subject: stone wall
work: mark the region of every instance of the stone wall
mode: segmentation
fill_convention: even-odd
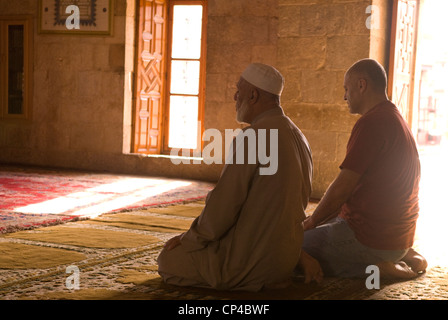
[[[320,197],[339,172],[339,166],[345,154],[346,144],[353,125],[357,117],[349,114],[344,99],[343,79],[346,69],[359,59],[369,57],[370,31],[366,26],[366,9],[372,2],[362,0],[356,1],[280,0],[278,9],[279,13],[278,66],[287,80],[283,100],[285,111],[302,130],[311,144],[315,168],[313,186],[313,197]]]
[[[373,3],[367,0],[282,0],[273,1],[253,0],[230,0],[226,1],[210,1],[208,34],[206,127],[235,128],[233,95],[240,72],[251,62],[260,62],[274,65],[282,72],[286,79],[286,84],[281,103],[286,113],[302,130],[311,144],[315,166],[313,186],[313,197],[320,198],[338,172],[338,167],[345,154],[346,145],[352,127],[358,116],[350,115],[343,99],[343,80],[346,69],[359,59],[369,57],[370,43],[370,31],[366,26],[367,15],[366,8]]]
[[[234,99],[235,85],[242,70],[251,62],[261,62],[274,65],[284,74],[287,83],[281,101],[286,113],[302,130],[311,144],[315,164],[313,196],[319,198],[338,173],[338,165],[342,161],[350,131],[357,117],[349,114],[344,101],[343,79],[346,68],[359,59],[369,57],[371,37],[365,23],[368,16],[366,9],[372,0],[210,0],[208,5],[205,128],[230,129],[240,127],[235,121]],[[136,8],[135,1],[115,0],[114,31],[112,36],[76,36],[37,34],[38,0],[18,1],[0,0],[1,15],[16,14],[31,14],[35,16],[34,44],[34,81],[33,118],[28,122],[0,122],[0,162],[62,167],[212,180],[218,179],[222,165],[173,165],[170,159],[162,157],[149,157],[129,154],[130,148],[132,100],[128,75],[133,72],[134,36]]]
[[[91,168],[100,169],[103,165],[108,169],[110,161],[104,159],[121,154],[123,137],[124,71],[125,27],[126,2],[117,0],[115,4],[113,31],[112,36],[84,36],[38,33],[38,1],[33,0],[23,1],[14,1],[0,0],[0,11],[2,15],[29,14],[33,15],[34,42],[33,59],[34,68],[33,75],[34,94],[32,101],[32,118],[28,121],[4,121],[0,123],[3,134],[0,139],[3,151],[0,157],[1,162],[76,168]]]
[[[243,70],[252,62],[259,62],[273,65],[277,64],[278,25],[277,0],[267,0],[210,0],[208,8],[207,43],[207,66],[205,116],[205,129],[212,128],[220,130],[223,137],[225,129],[243,128],[235,121],[235,106],[234,95],[236,91],[236,85]],[[221,154],[225,153],[225,144]]]

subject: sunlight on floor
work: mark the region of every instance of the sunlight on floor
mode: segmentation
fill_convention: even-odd
[[[116,182],[102,185],[79,192],[74,193],[61,197],[43,202],[14,209],[14,212],[38,214],[44,212],[48,214],[66,214],[94,218],[101,214],[129,206],[148,198],[181,187],[190,185],[191,183],[183,181],[171,181],[160,179],[127,178]]]

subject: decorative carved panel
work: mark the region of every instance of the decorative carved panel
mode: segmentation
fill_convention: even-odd
[[[389,97],[397,106],[403,116],[410,125],[412,122],[413,83],[414,79],[415,65],[418,13],[418,0],[394,0],[393,22],[392,26],[389,81],[389,86],[388,91]]]
[[[165,63],[164,60],[166,57],[165,50],[167,4],[167,0],[140,0],[140,10],[138,36],[138,54],[136,70],[136,100],[134,124],[134,152],[143,153],[160,153],[161,145],[161,117],[160,117],[164,94]]]

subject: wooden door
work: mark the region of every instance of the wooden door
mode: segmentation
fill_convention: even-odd
[[[134,114],[134,139],[133,144],[134,152],[152,154],[160,153],[162,142],[161,116],[164,97],[164,85],[166,74],[165,68],[166,50],[166,31],[167,9],[167,0],[139,0],[139,17],[137,57],[136,66],[135,92],[136,102]]]
[[[394,0],[393,9],[393,16],[391,34],[391,48],[389,66],[389,77],[388,94],[390,99],[396,104],[402,115],[410,126],[412,123],[413,96],[417,34],[418,12],[418,0]]]

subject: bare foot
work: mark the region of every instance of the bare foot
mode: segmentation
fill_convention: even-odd
[[[318,283],[321,283],[323,279],[323,272],[319,263],[319,262],[303,250],[302,249],[298,265],[303,272],[304,272],[305,278],[305,283],[309,283],[314,280]]]
[[[414,271],[403,261],[396,263],[385,261],[377,264],[380,271],[381,278],[388,279],[413,279],[419,275]]]
[[[404,262],[408,265],[409,265],[412,270],[417,273],[424,273],[426,269],[428,264],[425,258],[421,255],[411,248],[403,259]]]

